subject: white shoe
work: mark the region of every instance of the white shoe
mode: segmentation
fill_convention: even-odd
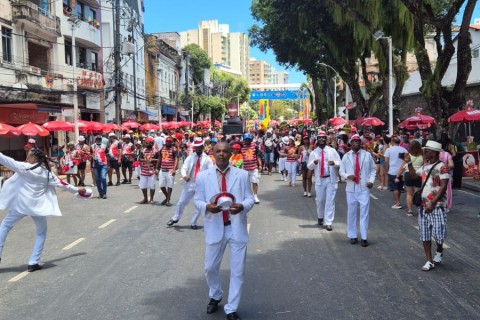
[[[284,182],[287,182],[288,180],[286,176],[284,179]]]
[[[435,257],[434,255],[433,261],[435,265],[439,265],[442,262],[443,258],[443,253],[439,252],[436,252]]]
[[[307,196],[307,192],[304,192],[303,195],[305,198]]]
[[[312,197],[311,193],[309,193],[311,192],[307,193],[307,195],[310,199]]]
[[[254,195],[254,202],[255,204],[259,204],[260,202],[257,195]]]

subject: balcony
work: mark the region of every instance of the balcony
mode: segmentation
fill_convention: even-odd
[[[41,30],[46,32],[51,35],[59,36],[61,35],[60,28],[60,20],[58,17],[54,16],[38,7],[37,5],[29,1],[25,1],[24,3],[12,3],[12,17],[14,22],[19,21],[24,22],[27,28],[28,29]]]

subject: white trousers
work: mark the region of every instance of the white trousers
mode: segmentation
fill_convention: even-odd
[[[240,301],[244,279],[246,255],[247,249],[247,243],[234,241],[231,237],[232,233],[231,226],[226,226],[222,241],[216,244],[206,244],[205,265],[205,274],[207,283],[209,287],[209,297],[218,300],[222,299],[223,293],[220,272],[220,267],[226,246],[228,243],[230,250],[230,281],[229,288],[228,303],[223,307],[226,314],[232,313],[237,311]]]
[[[279,163],[278,166],[279,166],[278,171],[280,172],[284,170],[286,170],[286,159],[284,156],[283,158],[279,158],[278,163]]]
[[[329,181],[321,181],[322,184],[315,183],[315,187],[316,197],[317,215],[319,219],[324,219],[324,225],[332,225],[334,220],[335,210],[335,202],[338,185],[337,183],[333,183]],[[325,180],[330,180],[330,178],[323,178]]]
[[[180,197],[176,205],[176,210],[175,214],[172,219],[177,221],[181,219],[185,208],[190,202],[194,196],[195,192],[195,182],[189,181],[190,182],[185,182],[184,187],[182,190]],[[191,225],[197,225],[197,221],[201,212],[195,207],[193,216],[191,221]]]
[[[297,163],[296,161],[290,162],[287,161],[285,165],[288,172],[288,174],[287,181],[293,184],[295,184],[297,172]]]
[[[36,238],[33,250],[28,263],[30,265],[38,264],[43,250],[47,232],[47,218],[44,216],[31,216],[36,225]],[[28,216],[15,211],[17,210],[11,210],[3,220],[0,226],[0,258],[3,251],[4,244],[6,240],[8,233],[19,221]]]
[[[369,189],[364,191],[350,192],[346,192],[347,200],[348,211],[347,224],[347,234],[348,238],[357,238],[357,211],[359,208],[360,216],[360,229],[361,239],[367,240],[369,217],[370,193]]]

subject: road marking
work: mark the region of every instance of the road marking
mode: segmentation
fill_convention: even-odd
[[[62,250],[68,250],[72,248],[76,245],[85,240],[87,238],[79,238],[79,239],[64,247]]]
[[[247,231],[249,234],[250,228],[250,224],[247,224]]]
[[[20,280],[27,276],[30,273],[27,271],[25,271],[21,273],[7,281],[10,282],[15,282]]]
[[[105,228],[111,224],[116,221],[116,219],[112,219],[110,220],[98,227],[98,229],[102,229]]]
[[[132,207],[128,209],[125,211],[124,212],[124,213],[128,213],[136,209],[138,206],[132,206]]]
[[[370,192],[370,197],[376,200],[378,200],[378,198],[372,194]]]
[[[465,193],[475,197],[480,197],[480,195],[471,193],[463,190],[457,190],[457,191]]]

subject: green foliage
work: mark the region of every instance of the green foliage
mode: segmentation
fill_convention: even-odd
[[[211,73],[211,82],[212,86],[211,95],[216,95],[224,97],[229,101],[236,101],[238,96],[240,104],[241,104],[249,100],[250,89],[246,80],[240,77],[235,76],[229,73],[215,69],[213,69]]]
[[[240,116],[245,119],[249,120],[258,119],[259,116],[257,111],[256,111],[248,105],[245,105],[240,107]]]
[[[190,67],[193,71],[193,81],[195,85],[203,83],[204,75],[204,69],[211,69],[212,63],[206,52],[202,48],[195,44],[189,44],[182,49],[187,52],[190,59]]]

